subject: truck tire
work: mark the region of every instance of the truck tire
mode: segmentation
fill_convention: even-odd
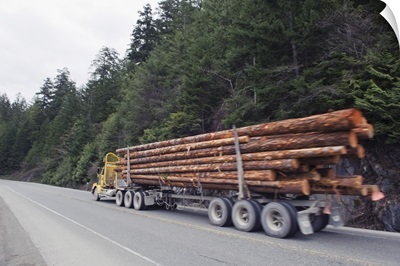
[[[225,226],[229,225],[231,222],[231,216],[232,206],[228,199],[220,198],[216,198],[212,199],[208,207],[208,216],[211,223],[211,224],[222,227]]]
[[[329,223],[330,215],[328,214],[322,213],[319,215],[310,215],[310,221],[314,232],[318,232],[326,228],[326,227]]]
[[[297,233],[299,230],[298,224],[297,221],[297,209],[291,204],[287,202],[282,202],[280,203],[284,205],[287,207],[291,217],[292,226],[290,231],[287,237],[290,237]]]
[[[232,221],[236,229],[240,231],[244,231],[248,232],[253,231],[259,227],[260,219],[260,214],[259,209],[255,203],[250,200],[240,200],[235,203],[233,207],[232,214]]]
[[[133,202],[133,206],[135,210],[144,210],[146,206],[145,205],[145,195],[142,191],[138,191],[134,193]]]
[[[98,191],[96,187],[93,191],[93,193],[92,193],[94,197],[95,201],[99,201],[100,200],[100,196],[98,195]]]
[[[118,190],[116,194],[116,205],[122,207],[124,206],[124,199],[125,191],[119,190]]]
[[[266,234],[272,237],[280,238],[284,238],[289,236],[291,232],[292,228],[292,218],[290,213],[289,208],[282,204],[277,202],[272,202],[265,205],[261,214],[261,224]]]
[[[133,207],[133,203],[134,193],[133,191],[128,191],[125,193],[124,200],[124,204],[126,208],[131,208]]]

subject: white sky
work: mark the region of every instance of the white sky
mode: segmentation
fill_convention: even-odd
[[[78,88],[88,80],[91,63],[103,46],[116,49],[121,57],[124,56],[130,42],[130,36],[138,18],[138,11],[143,10],[143,6],[150,2],[154,13],[158,4],[158,0],[23,0],[0,0],[0,94],[6,94],[11,101],[15,100],[17,93],[21,94],[29,103],[40,89],[47,77],[53,79],[57,74],[57,69],[68,68],[71,74],[71,79],[76,82]]]
[[[138,18],[138,11],[142,11],[145,4],[150,3],[155,12],[159,0],[23,0],[0,0],[0,94],[6,94],[11,101],[15,100],[18,92],[29,102],[44,83],[44,79],[48,77],[52,79],[57,76],[57,69],[68,68],[71,74],[71,79],[76,82],[78,88],[87,82],[89,76],[90,66],[95,57],[103,46],[116,49],[121,57],[124,56],[130,42],[130,36]],[[381,0],[388,4],[392,12],[388,19],[394,25],[400,23],[400,0]]]

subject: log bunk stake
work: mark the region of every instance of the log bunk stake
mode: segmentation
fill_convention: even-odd
[[[374,130],[359,110],[352,108],[301,118],[297,118],[209,133],[117,149],[117,153],[125,155],[118,163],[117,171],[121,172],[123,177],[138,185],[163,185],[194,188],[200,186],[205,189],[222,190],[238,190],[240,199],[249,197],[250,193],[274,193],[308,195],[313,194],[369,195],[380,191],[377,185],[363,185],[363,176],[337,176],[333,168],[345,157],[364,158],[365,151],[358,140],[374,138]]]

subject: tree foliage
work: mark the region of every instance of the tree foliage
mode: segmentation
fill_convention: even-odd
[[[105,153],[121,147],[230,128],[234,124],[239,126],[325,112],[329,109],[358,107],[375,126],[377,135],[385,137],[387,143],[400,143],[400,67],[399,48],[395,35],[387,23],[379,14],[384,7],[384,3],[372,0],[319,1],[313,0],[275,0],[271,1],[253,0],[161,0],[157,8],[145,5],[132,31],[128,51],[122,59],[113,48],[102,47],[90,66],[91,75],[83,89],[77,89],[67,68],[58,70],[56,77],[45,79],[33,103],[27,104],[21,97],[11,103],[5,94],[0,96],[0,173],[9,173],[17,170],[22,166],[42,169],[41,181],[62,186],[79,186],[93,178],[94,169]]]

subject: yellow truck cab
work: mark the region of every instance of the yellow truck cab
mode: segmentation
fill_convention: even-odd
[[[97,181],[93,185],[91,191],[96,201],[103,197],[115,197],[116,193],[118,189],[125,189],[126,185],[125,181],[121,177],[121,172],[116,171],[114,170],[118,167],[117,163],[121,159],[115,154],[111,152],[106,154],[106,155],[103,159],[104,165],[102,168],[98,168],[97,175]]]

